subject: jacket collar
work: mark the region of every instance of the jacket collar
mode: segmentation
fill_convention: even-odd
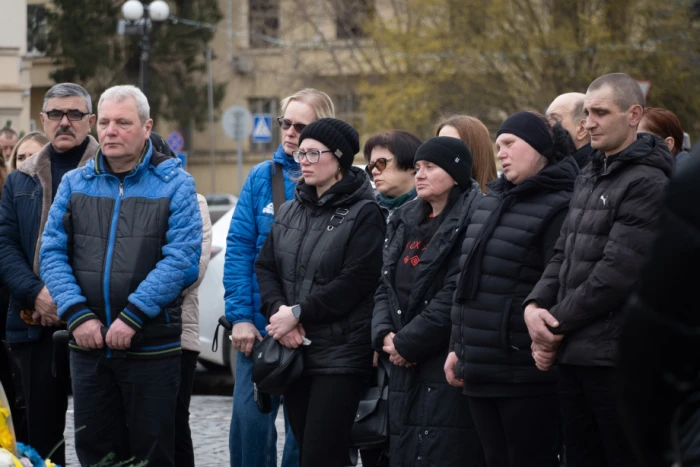
[[[41,150],[25,161],[21,165],[17,170],[30,176],[33,176],[41,174],[48,170],[50,175],[50,158],[49,143],[44,146]],[[89,142],[81,160],[78,166],[84,166],[92,157],[99,146],[99,144],[95,138],[88,134],[87,138]]]
[[[174,179],[177,173],[176,169],[180,167],[181,163],[179,159],[155,151],[150,140],[147,140],[139,160],[129,176],[138,178],[142,176],[147,170],[152,169],[153,173],[165,182]],[[93,157],[86,164],[81,176],[89,180],[100,175],[104,175],[110,173],[106,170],[104,156],[98,147]]]

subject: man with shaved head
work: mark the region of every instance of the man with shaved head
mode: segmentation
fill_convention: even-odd
[[[574,157],[580,169],[586,166],[590,160],[590,157],[593,151],[590,144],[590,137],[588,131],[585,126],[585,121],[584,104],[585,94],[573,92],[563,94],[554,99],[547,109],[546,115],[551,125],[553,125],[558,122],[568,131],[572,138],[577,151],[574,153]]]
[[[589,87],[584,99],[585,127],[591,137],[591,146],[594,150],[590,162],[580,173],[553,257],[540,280],[525,302],[525,320],[532,339],[533,356],[539,369],[546,371],[556,362],[559,369],[559,396],[563,421],[568,467],[630,467],[638,465],[627,442],[617,410],[616,366],[618,338],[625,317],[623,310],[626,300],[638,285],[641,267],[649,252],[666,186],[674,167],[674,159],[666,144],[659,138],[647,133],[636,133],[643,114],[644,97],[636,81],[622,72],[600,76]]]

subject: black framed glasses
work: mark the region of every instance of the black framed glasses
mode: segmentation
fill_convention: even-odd
[[[292,125],[297,133],[301,133],[303,130],[307,125],[308,124],[297,123],[293,123],[289,120],[285,118],[281,116],[277,118],[277,120],[282,130],[288,130]]]
[[[373,178],[372,171],[376,168],[379,172],[383,172],[386,168],[389,162],[393,160],[393,158],[379,158],[373,162],[370,162],[365,168],[366,172],[367,172],[371,181]]]
[[[312,164],[319,162],[321,154],[328,152],[332,153],[334,151],[328,150],[313,150],[305,151],[297,150],[292,153],[294,159],[297,163],[301,162],[304,157],[307,161]]]
[[[44,112],[48,118],[55,121],[62,120],[63,116],[67,116],[68,120],[73,121],[78,121],[83,120],[84,116],[89,115],[89,112],[82,112],[76,109],[69,109],[68,111],[64,111],[56,109]]]

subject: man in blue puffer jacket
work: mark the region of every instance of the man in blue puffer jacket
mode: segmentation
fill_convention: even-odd
[[[154,151],[149,137],[153,122],[149,117],[149,106],[145,95],[135,86],[116,86],[104,92],[98,104],[98,135],[101,146],[92,160],[64,176],[51,209],[42,239],[41,256],[41,276],[58,308],[58,316],[66,322],[73,338],[69,346],[74,406],[76,451],[81,465],[95,465],[111,454],[115,455],[114,464],[130,459],[156,466],[174,466],[176,402],[180,383],[182,321],[181,317],[182,291],[198,278],[202,239],[202,224],[193,178],[182,169],[179,160]]]
[[[266,161],[254,167],[246,180],[235,209],[228,235],[224,276],[226,318],[232,325],[232,347],[237,350],[236,365],[236,383],[234,387],[232,416],[229,442],[231,467],[277,467],[275,420],[280,402],[279,397],[273,397],[273,411],[269,414],[263,414],[258,411],[253,395],[251,351],[256,340],[261,341],[268,321],[260,312],[260,296],[255,270],[255,262],[273,223],[275,211],[273,202],[272,173],[281,166],[283,172],[285,199],[293,199],[296,178],[301,179],[300,165],[291,157],[298,148],[299,135],[305,126],[319,118],[335,116],[332,100],[323,92],[313,89],[305,89],[281,101],[281,107],[284,115],[278,119],[282,132],[282,143],[274,154],[272,161]],[[281,467],[295,467],[299,465],[299,453],[297,444],[287,422],[285,445]]]

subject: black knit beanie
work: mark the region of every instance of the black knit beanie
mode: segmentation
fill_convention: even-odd
[[[354,162],[354,157],[359,151],[359,135],[356,129],[344,121],[332,118],[322,118],[306,126],[301,133],[299,140],[299,146],[303,140],[308,138],[316,140],[328,147],[335,155],[339,160],[340,166],[346,169],[350,168]]]
[[[471,152],[467,145],[460,138],[446,137],[431,137],[419,147],[414,158],[414,164],[421,160],[425,160],[435,163],[451,176],[457,183],[462,191],[468,191],[471,186],[473,159]]]
[[[554,143],[552,137],[545,124],[538,116],[530,112],[524,111],[520,111],[508,117],[503,123],[497,132],[497,137],[503,134],[512,134],[522,139],[530,145],[550,162],[553,162],[554,153],[553,149]]]

